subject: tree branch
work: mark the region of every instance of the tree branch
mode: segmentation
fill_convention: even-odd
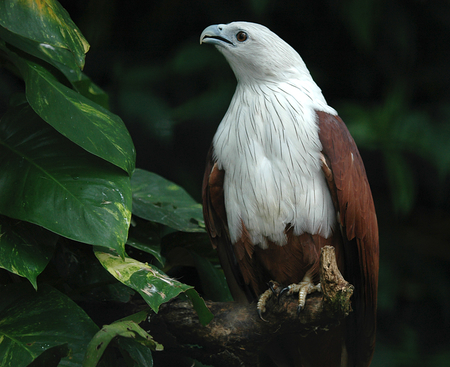
[[[339,271],[336,263],[334,247],[327,246],[322,249],[320,260],[320,274],[322,293],[314,293],[308,296],[304,309],[297,315],[298,298],[294,296],[271,297],[266,304],[267,311],[264,315],[265,322],[258,317],[255,304],[244,305],[233,302],[205,302],[215,317],[209,325],[203,327],[199,322],[190,302],[176,300],[162,305],[158,314],[151,317],[150,324],[143,326],[149,328],[152,335],[156,340],[164,345],[165,351],[189,356],[198,360],[203,363],[218,366],[256,366],[257,356],[261,351],[271,340],[284,334],[293,333],[305,336],[312,332],[327,330],[336,326],[351,312],[351,305],[350,298],[353,292],[353,286],[346,282]]]

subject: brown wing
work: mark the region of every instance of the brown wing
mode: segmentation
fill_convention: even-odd
[[[338,117],[322,112],[317,112],[319,124],[319,135],[323,148],[322,152],[332,173],[327,179],[333,196],[336,200],[336,209],[339,213],[344,245],[345,267],[344,276],[355,288],[352,303],[353,311],[346,322],[347,336],[347,349],[350,359],[349,366],[368,366],[372,358],[375,344],[376,322],[376,311],[379,261],[378,228],[374,205],[371,192],[363,163],[355,143],[342,120]]]
[[[235,301],[243,303],[248,302],[254,299],[254,295],[244,281],[237,262],[229,235],[223,192],[223,184],[225,172],[219,169],[217,164],[213,158],[213,147],[211,146],[207,156],[205,172],[203,180],[202,190],[203,212],[206,228],[214,248],[216,248],[222,268],[225,274],[230,290]]]

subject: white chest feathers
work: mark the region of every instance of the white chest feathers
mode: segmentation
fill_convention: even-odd
[[[268,240],[283,246],[286,242],[285,229],[292,226],[295,236],[305,232],[329,237],[336,220],[335,212],[329,190],[322,171],[320,157],[322,148],[319,138],[315,109],[334,114],[337,113],[325,102],[318,86],[312,85],[313,94],[300,86],[284,83],[277,85],[238,86],[235,94],[214,138],[214,152],[220,168],[225,169],[224,193],[225,203],[231,240],[235,242],[241,235],[243,223],[247,229],[254,244],[266,249]]]

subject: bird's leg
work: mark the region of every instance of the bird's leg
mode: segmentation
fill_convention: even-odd
[[[268,285],[270,287],[266,291],[262,293],[258,300],[257,307],[258,314],[261,320],[266,321],[262,316],[262,315],[266,310],[266,306],[265,306],[268,300],[272,295],[276,294],[276,290],[281,286],[275,281],[270,281]]]
[[[299,284],[292,284],[285,288],[280,292],[280,296],[287,291],[287,295],[290,295],[294,293],[298,293],[299,294],[298,298],[298,302],[297,313],[300,313],[304,306],[306,302],[306,296],[314,292],[321,292],[321,284],[319,283],[315,285],[309,275],[307,273]]]

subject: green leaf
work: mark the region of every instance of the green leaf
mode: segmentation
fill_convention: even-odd
[[[53,253],[58,236],[53,233],[48,231],[41,227],[25,222],[12,219],[4,216],[0,216],[0,267],[28,279],[36,290],[37,286],[36,278],[46,267]]]
[[[9,44],[22,51],[40,59],[45,61],[59,70],[66,76],[69,81],[74,81],[81,80],[82,74],[81,70],[77,64],[72,54],[69,50],[61,48],[56,48],[45,43],[37,42],[13,33],[2,27],[0,27],[0,38],[7,42]],[[15,51],[20,53],[20,51],[16,50]]]
[[[64,345],[59,345],[46,350],[36,358],[33,362],[28,365],[28,367],[53,367],[51,366],[57,367],[60,363],[62,358],[66,357],[70,354],[70,350],[67,344],[62,344]]]
[[[165,265],[165,260],[161,253],[161,232],[162,226],[156,223],[151,222],[136,218],[134,218],[133,224],[130,228],[128,239],[126,244],[134,248],[147,253],[155,257],[158,262],[163,266]],[[131,248],[130,254],[132,255],[131,251],[133,251]]]
[[[132,338],[148,348],[155,350],[162,350],[162,346],[153,340],[153,338],[134,322],[129,320],[118,321],[109,325],[105,325],[94,337],[89,344],[87,350],[82,366],[85,367],[95,367],[112,339],[119,336],[127,338]]]
[[[106,109],[109,109],[109,98],[105,91],[103,91],[100,87],[93,83],[91,79],[82,72],[79,80],[70,80],[76,91],[92,101]]]
[[[144,299],[154,312],[157,312],[161,304],[166,302],[184,292],[191,300],[202,324],[207,324],[213,317],[211,313],[193,287],[179,282],[169,277],[153,265],[143,263],[128,257],[122,258],[111,252],[104,252],[101,248],[96,248],[95,254],[101,263],[117,280],[139,292]]]
[[[150,309],[147,309],[125,317],[121,319],[116,321],[116,322],[121,321],[132,321],[137,324],[139,324],[145,320],[146,320],[150,312],[151,312]]]
[[[89,152],[102,158],[125,170],[131,175],[135,167],[135,149],[128,131],[120,118],[83,96],[58,82],[52,74],[41,66],[31,61],[26,60],[19,57],[15,57],[16,64],[25,78],[27,99],[38,115],[46,121],[62,134]]]
[[[118,337],[117,344],[122,351],[122,354],[128,362],[127,366],[140,367],[153,367],[153,358],[152,354],[151,349],[141,344],[135,340],[130,338]]]
[[[64,280],[64,284],[71,290],[70,295],[72,299],[76,301],[80,300],[94,303],[105,302],[109,304],[114,303],[128,303],[135,292],[135,291],[121,283],[111,276],[98,261],[91,249],[78,243],[69,241],[60,241],[61,246],[57,246],[52,262],[53,266],[57,272]]]
[[[170,278],[154,266],[140,262],[127,256],[123,259],[119,256],[111,252],[103,252],[103,249],[96,249],[95,254],[103,266],[118,280],[122,283],[130,287],[138,292],[155,312],[158,312],[159,307],[162,303],[166,302],[192,287],[179,282]]]
[[[11,32],[0,26],[0,38],[17,48],[33,56],[37,57],[55,67],[64,74],[67,79],[71,83],[75,90],[85,97],[107,109],[109,107],[107,94],[99,87],[93,83],[91,79],[84,74],[76,63],[72,53],[68,50],[63,48],[56,48],[44,43],[34,41]]]
[[[139,169],[134,172],[131,180],[133,200],[133,214],[139,217],[155,222],[163,224],[180,231],[191,232],[204,232],[204,225],[201,204],[197,203],[184,189],[154,173]]]
[[[114,164],[123,169],[131,175],[135,166],[135,152],[132,140],[125,126],[120,118],[76,92],[59,83],[49,72],[42,67],[31,62],[27,62],[28,72],[25,79],[27,99],[35,111],[46,121],[62,134],[89,152],[100,157],[105,160]]]
[[[0,3],[0,25],[12,33],[43,45],[41,47],[51,53],[51,49],[64,49],[69,51],[79,68],[83,68],[84,64],[85,54],[89,50],[89,45],[79,30],[63,7],[56,0],[2,0]]]
[[[16,283],[0,287],[0,359],[2,367],[19,367],[26,366],[45,351],[56,346],[67,344],[71,353],[61,361],[60,366],[79,366],[82,362],[86,346],[99,329],[85,313],[85,312],[66,296],[52,288],[46,285],[41,286],[37,292],[25,283],[21,284]]]
[[[233,301],[233,298],[229,290],[224,273],[220,270],[214,267],[211,262],[204,258],[191,251],[191,255],[195,262],[195,266],[199,275],[202,286],[202,290],[207,298],[213,301],[219,302],[226,302]]]
[[[13,108],[5,114],[0,122],[0,186],[0,213],[10,217],[27,221],[39,225],[63,236],[82,242],[116,249],[120,254],[124,254],[124,248],[131,216],[131,191],[129,177],[121,170],[91,155],[59,134],[37,116],[29,106],[21,105]]]
[[[165,260],[161,254],[161,250],[160,246],[156,245],[152,245],[150,241],[147,241],[143,239],[136,239],[132,237],[129,237],[126,244],[132,247],[140,250],[150,254],[154,256],[163,267],[165,263]]]

